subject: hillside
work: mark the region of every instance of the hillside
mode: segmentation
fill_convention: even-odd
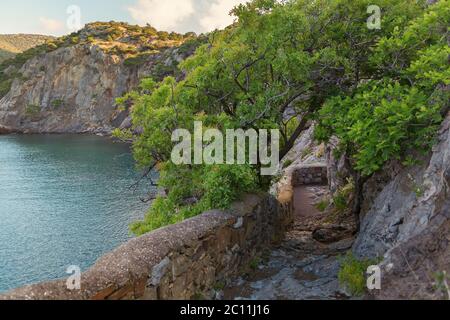
[[[181,76],[177,64],[193,53],[203,38],[193,33],[182,34],[162,32],[150,26],[142,27],[119,22],[97,22],[88,24],[81,30],[66,36],[50,39],[44,43],[16,55],[11,59],[0,62],[0,127],[8,128],[14,131],[25,132],[109,132],[127,120],[128,110],[121,111],[116,109],[115,99],[138,86],[140,80],[146,77],[151,77],[158,81],[168,75]]]
[[[17,54],[25,51],[31,48],[42,44],[49,40],[54,38],[50,36],[39,35],[21,34],[8,34],[6,35],[0,34],[0,62],[13,57]]]

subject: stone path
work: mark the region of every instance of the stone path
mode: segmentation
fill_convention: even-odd
[[[320,201],[327,192],[326,187],[305,186],[295,189],[295,196],[296,220],[292,230],[288,232],[285,239],[280,246],[275,248],[271,252],[266,252],[260,261],[252,266],[253,271],[244,276],[234,279],[230,285],[224,290],[220,297],[227,300],[287,300],[330,299],[347,299],[347,295],[340,289],[337,277],[339,266],[337,256],[351,248],[353,239],[351,238],[327,245],[314,240],[312,234],[315,228],[321,224],[325,216],[317,210],[315,205]]]

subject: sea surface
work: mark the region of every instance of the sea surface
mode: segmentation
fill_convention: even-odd
[[[98,258],[130,239],[129,224],[143,217],[148,206],[139,199],[145,197],[148,185],[142,184],[136,189],[130,187],[140,178],[128,146],[103,137],[84,135],[9,135],[0,137],[0,292],[32,283],[70,276],[66,273],[68,266],[79,266],[83,272],[95,263]]]

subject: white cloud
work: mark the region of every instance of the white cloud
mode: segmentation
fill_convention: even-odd
[[[172,31],[176,30],[180,23],[185,19],[194,14],[195,10],[194,9],[193,0],[139,0],[135,5],[129,7],[128,10],[133,18],[140,24],[144,24],[148,23],[160,30],[165,30]]]
[[[160,30],[184,32],[191,31],[204,32],[208,32],[217,28],[221,29],[233,23],[234,17],[229,15],[232,8],[238,4],[247,2],[250,0],[136,0],[135,3],[127,8],[132,18],[138,23],[142,25],[148,23]]]
[[[44,17],[40,17],[39,20],[40,25],[42,30],[43,30],[43,33],[55,34],[59,34],[64,32],[65,31],[65,27],[63,22],[59,20]]]
[[[249,0],[215,0],[211,5],[205,16],[200,19],[200,24],[204,29],[204,31],[210,31],[216,29],[221,29],[233,23],[234,17],[230,16],[230,11],[238,4],[247,2]]]

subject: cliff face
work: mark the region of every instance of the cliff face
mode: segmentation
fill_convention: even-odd
[[[367,184],[366,193],[369,197],[366,205],[368,209],[362,220],[361,231],[359,236],[354,245],[354,252],[360,256],[374,256],[385,257],[382,264],[384,280],[382,289],[377,295],[382,298],[405,298],[438,299],[445,298],[446,293],[436,287],[437,275],[450,271],[450,124],[450,112],[444,122],[441,129],[438,142],[429,156],[421,159],[421,164],[408,168],[400,168],[388,170],[390,177],[386,178],[375,177]],[[381,190],[378,194],[375,189]]]
[[[114,113],[114,99],[136,85],[138,80],[136,72],[124,67],[121,59],[106,54],[96,46],[85,46],[81,45],[60,49],[30,60],[19,70],[23,77],[14,80],[10,92],[0,100],[0,123],[16,131],[31,132],[93,132],[99,130],[108,132],[116,119]]]
[[[448,274],[450,267],[450,113],[448,113],[441,127],[437,142],[430,153],[425,156],[417,155],[418,165],[407,167],[393,161],[369,180],[364,187],[364,200],[361,216],[361,227],[352,249],[353,253],[360,258],[381,258],[382,280],[382,289],[369,293],[378,299],[447,299],[444,281],[447,272],[447,285],[450,281]],[[342,184],[342,178],[348,175],[342,159],[335,159],[330,152],[327,158],[330,181],[330,188],[333,193]]]
[[[49,44],[22,64],[14,61],[3,63],[3,70],[0,70],[0,79],[6,79],[3,83],[10,81],[4,95],[0,100],[0,132],[45,133],[110,133],[113,128],[130,126],[129,111],[116,112],[115,99],[137,87],[141,79],[148,76],[159,79],[166,75],[175,73],[175,65],[193,52],[193,47],[186,46],[180,49],[187,39],[180,35],[173,35],[177,40],[161,40],[162,36],[168,36],[154,30],[120,24],[97,23],[89,26],[77,34],[55,40],[59,42]]]

